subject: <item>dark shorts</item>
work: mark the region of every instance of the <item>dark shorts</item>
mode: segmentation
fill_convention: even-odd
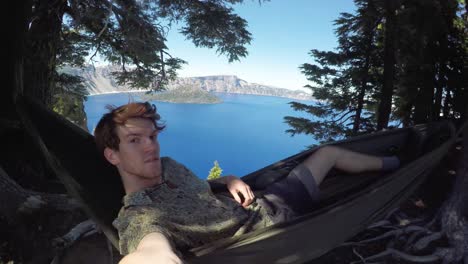
[[[275,210],[275,215],[278,220],[274,222],[286,221],[303,214],[307,213],[317,201],[319,196],[319,190],[314,178],[309,170],[304,165],[300,164],[289,173],[286,178],[272,184],[265,189],[264,197],[272,206]]]

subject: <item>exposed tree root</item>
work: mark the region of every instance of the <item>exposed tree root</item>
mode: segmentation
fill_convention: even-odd
[[[2,240],[9,244],[14,250],[12,258],[18,258],[19,263],[49,263],[56,249],[50,242],[54,238],[62,234],[72,225],[84,217],[81,209],[81,205],[67,195],[38,192],[24,188],[11,179],[4,169],[0,166],[0,185],[2,192],[0,192],[0,200],[5,201],[0,204],[0,217],[3,223],[2,228],[4,236]],[[49,217],[52,215],[56,217]]]
[[[439,240],[443,238],[443,234],[441,232],[437,232],[424,237],[423,237],[416,242],[413,246],[412,249],[417,252],[421,251],[428,247],[432,241],[433,242],[434,242]]]
[[[384,219],[369,226],[361,238],[350,242],[343,243],[342,246],[351,246],[356,260],[352,263],[418,263],[441,263],[445,264],[462,263],[468,264],[468,196],[466,191],[468,186],[468,151],[464,147],[465,151],[459,167],[450,197],[444,202],[436,212],[428,215],[411,217],[400,208],[393,209]],[[416,208],[426,206],[420,199],[414,202]],[[446,177],[453,175],[448,172]]]
[[[94,234],[94,233],[98,232],[96,225],[92,220],[89,219],[85,221],[80,223],[71,229],[68,233],[61,237],[54,239],[53,243],[55,247],[62,248],[66,248],[68,247],[80,238],[83,237]]]
[[[411,225],[401,225],[402,218],[396,217],[387,217],[393,221],[385,220],[377,222],[369,227],[368,230],[374,229],[378,228],[382,230],[390,230],[372,237],[357,241],[343,243],[342,246],[353,246],[353,253],[360,259],[352,263],[364,263],[368,264],[374,262],[379,263],[386,260],[392,263],[397,261],[407,263],[456,263],[462,260],[460,249],[457,249],[458,245],[451,244],[445,245],[447,240],[450,240],[446,232],[442,228],[441,224],[437,225],[436,223],[440,223],[440,216],[443,214],[437,214],[429,221],[421,222],[421,218],[415,219],[407,219],[407,223],[420,223],[420,225],[413,224]],[[363,256],[357,252],[357,247],[362,248],[385,241],[387,241],[386,248],[382,251],[370,256]],[[458,230],[458,238],[464,237]],[[433,245],[443,245],[448,247],[439,247],[437,248]],[[460,224],[460,227],[468,228],[467,225]],[[393,213],[397,213],[401,216],[396,209]],[[439,226],[438,230],[435,229]]]
[[[364,258],[362,260],[353,262],[351,263],[370,263],[367,261],[373,261],[382,260],[390,256],[393,258],[397,258],[401,260],[403,260],[414,263],[435,263],[437,262],[442,258],[436,254],[434,254],[423,256],[419,256],[411,255],[401,251],[393,249],[394,248],[389,248],[384,251],[375,255]]]
[[[61,263],[61,256],[64,250],[68,248],[81,238],[84,238],[91,235],[98,233],[99,231],[96,225],[92,220],[88,219],[88,220],[82,222],[77,225],[71,229],[68,233],[61,237],[55,238],[52,243],[56,249],[57,253],[53,260],[52,260],[51,264],[57,264]],[[112,249],[109,251],[112,252]]]
[[[418,231],[431,232],[423,227],[417,226],[406,226],[408,227],[400,228],[396,228],[383,234],[376,237],[354,242],[348,242],[341,244],[344,246],[352,245],[354,246],[358,245],[362,245],[379,241],[390,238],[390,237],[394,237],[397,239],[401,236],[405,234],[409,234]]]

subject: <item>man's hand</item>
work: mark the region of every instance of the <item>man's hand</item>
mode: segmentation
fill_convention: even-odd
[[[250,186],[237,177],[232,175],[228,175],[230,176],[225,176],[223,177],[223,181],[226,185],[229,191],[237,202],[241,204],[243,207],[247,207],[249,205],[253,202],[255,197],[254,194],[251,189]],[[244,198],[244,200],[242,203],[241,197],[240,199],[239,193],[241,193]]]
[[[160,233],[152,233],[145,236],[140,242],[136,250],[122,259],[118,264],[153,264],[157,263],[166,264],[183,264],[182,260],[175,254],[170,246],[169,241]]]

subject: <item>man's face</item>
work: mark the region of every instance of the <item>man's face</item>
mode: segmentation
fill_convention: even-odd
[[[119,169],[120,174],[123,176],[140,178],[142,180],[151,180],[160,179],[162,173],[160,157],[160,147],[157,139],[158,133],[154,125],[150,120],[143,118],[131,118],[123,125],[119,125],[115,128],[120,141],[118,151],[106,148],[105,155],[108,160]]]

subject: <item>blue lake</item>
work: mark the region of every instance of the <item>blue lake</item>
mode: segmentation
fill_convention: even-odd
[[[294,112],[287,103],[294,99],[265,96],[246,95],[215,93],[222,99],[224,103],[211,105],[199,104],[178,104],[153,101],[167,128],[159,136],[161,148],[161,156],[169,156],[185,165],[201,178],[206,178],[216,159],[219,163],[224,175],[231,174],[242,176],[304,150],[311,145],[317,143],[311,136],[299,135],[292,137],[284,131],[289,128],[282,118],[287,115],[304,117],[304,113]],[[85,104],[85,109],[88,119],[88,125],[89,131],[93,131],[100,117],[106,112],[105,106],[109,104],[118,106],[127,103],[130,99],[138,100],[138,95],[127,93],[89,96]],[[312,103],[308,101],[301,102]]]

